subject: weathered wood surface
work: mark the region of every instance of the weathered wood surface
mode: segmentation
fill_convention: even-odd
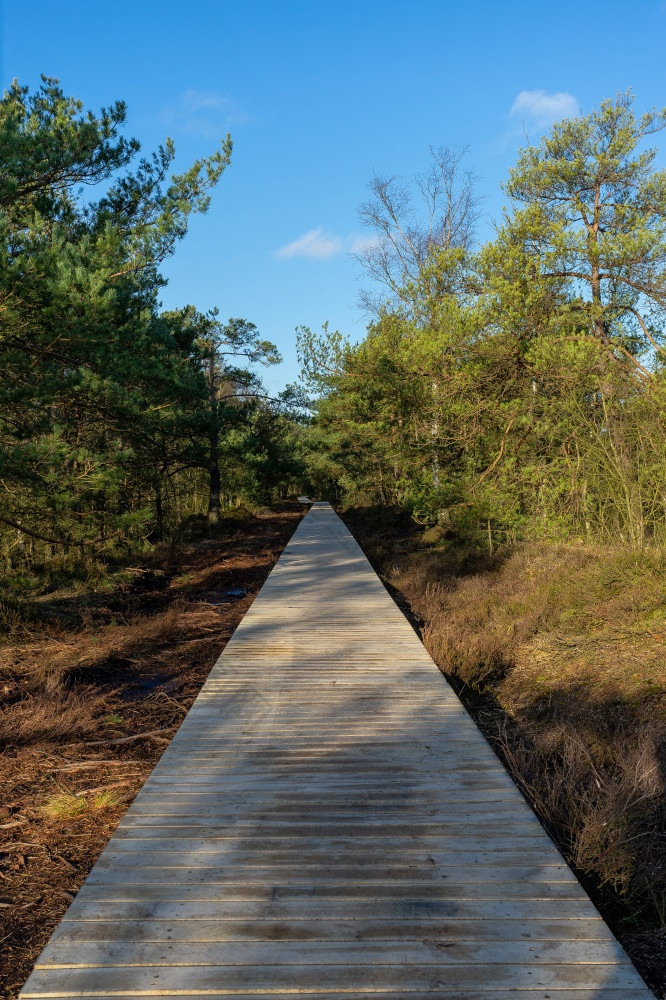
[[[645,1000],[651,995],[339,519],[327,504],[314,504],[221,657],[176,736],[129,811],[40,958],[22,997],[219,997],[255,1000],[303,994],[314,1000],[519,998],[526,1000]]]

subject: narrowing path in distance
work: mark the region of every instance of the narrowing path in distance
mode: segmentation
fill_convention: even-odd
[[[174,740],[140,792],[35,966],[22,998],[172,997],[259,1000],[304,996],[313,1000],[514,1000],[647,1000],[651,995],[513,783],[369,565],[353,538],[327,503],[312,506],[217,663]]]

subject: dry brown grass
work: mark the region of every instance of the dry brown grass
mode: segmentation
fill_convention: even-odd
[[[666,673],[663,662],[666,649],[666,563],[660,553],[637,554],[564,545],[543,546],[527,545],[501,555],[490,568],[482,565],[478,572],[460,574],[446,551],[415,550],[387,572],[387,579],[408,598],[413,609],[425,621],[424,640],[435,657],[463,681],[475,686],[504,680],[502,700],[516,710],[571,683],[587,687],[596,699],[616,697],[623,702],[653,702],[657,711],[666,713]]]
[[[46,741],[55,742],[88,736],[96,732],[98,725],[97,719],[105,709],[105,699],[89,693],[34,691],[20,702],[4,707],[0,712],[0,747],[28,745]]]
[[[123,625],[97,626],[94,631],[85,628],[74,634],[62,633],[16,645],[10,642],[0,649],[0,678],[3,682],[4,704],[0,705],[0,747],[36,744],[45,741],[58,743],[97,735],[110,714],[109,707],[121,690],[127,692],[135,683],[144,688],[151,687],[151,679],[169,675],[187,658],[198,658],[220,639],[220,615],[214,608],[179,598],[165,610],[149,614],[133,613]]]
[[[590,742],[581,731],[569,726],[558,726],[551,732],[534,726],[527,735],[498,733],[497,738],[505,757],[540,816],[566,848],[566,853],[578,871],[649,912],[635,915],[638,920],[645,915],[650,922],[664,918],[663,846],[654,835],[663,823],[663,781],[655,749],[658,731],[648,724],[641,731],[624,734],[612,754],[608,749],[593,756]]]

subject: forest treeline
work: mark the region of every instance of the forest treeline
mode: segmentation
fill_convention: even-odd
[[[292,469],[287,398],[269,400],[257,372],[257,365],[279,361],[278,352],[247,319],[221,321],[216,310],[201,312],[191,305],[175,311],[161,311],[159,297],[165,283],[159,268],[186,234],[191,214],[207,210],[211,193],[230,161],[232,145],[228,135],[217,150],[178,175],[171,172],[175,150],[170,140],[149,156],[142,156],[138,142],[123,135],[127,110],[121,101],[95,114],[64,93],[57,80],[45,78],[34,93],[15,82],[0,101],[0,219],[2,254],[0,273],[0,551],[5,570],[62,558],[84,562],[89,553],[107,557],[167,535],[193,516],[217,521],[220,509],[242,497],[260,501],[286,486]]]
[[[302,395],[290,388],[274,400],[263,390],[257,367],[280,359],[276,349],[246,318],[222,322],[216,310],[160,310],[161,265],[186,234],[190,215],[207,210],[212,190],[231,161],[231,139],[179,175],[170,172],[175,153],[171,140],[147,157],[123,134],[126,113],[122,101],[93,114],[64,93],[57,81],[46,78],[34,93],[15,82],[0,101],[0,218],[3,257],[0,278],[0,553],[5,567],[126,548],[169,535],[193,517],[215,522],[224,506],[244,499],[259,503],[300,488],[347,504],[377,504],[407,510],[416,520],[490,548],[523,538],[614,540],[637,548],[666,539],[666,447],[663,420],[666,386],[663,331],[666,299],[666,173],[658,169],[652,137],[666,126],[666,111],[635,115],[631,94],[619,95],[585,116],[558,122],[539,144],[523,150],[504,187],[508,204],[491,240],[480,247],[476,232],[482,208],[462,151],[433,149],[429,168],[412,183],[376,175],[361,216],[370,233],[360,258],[378,291],[364,301],[372,316],[365,339],[353,344],[336,332],[300,329],[299,344],[306,386],[316,400],[307,416]]]
[[[311,436],[310,475],[322,494],[409,510],[417,520],[487,547],[532,537],[612,541],[638,548],[666,541],[666,479],[664,307],[666,303],[666,172],[659,170],[652,137],[666,126],[666,111],[635,115],[630,93],[605,101],[590,114],[557,123],[538,145],[523,149],[503,188],[508,202],[492,240],[480,248],[474,235],[481,208],[461,152],[433,149],[430,168],[411,185],[390,177],[375,177],[361,215],[372,231],[361,261],[387,294],[368,303],[375,315],[361,344],[352,344],[336,333],[301,330],[300,345],[306,371],[321,397]]]

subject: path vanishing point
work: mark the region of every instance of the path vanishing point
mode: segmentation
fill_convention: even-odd
[[[225,650],[165,754],[145,784],[43,952],[21,995],[25,998],[155,997],[340,1000],[473,1000],[648,1000],[651,995],[526,803],[332,508],[321,502],[309,511]]]

